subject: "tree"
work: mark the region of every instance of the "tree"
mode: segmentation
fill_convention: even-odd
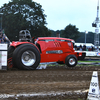
[[[80,36],[76,41],[76,42],[81,43],[85,43],[85,33],[86,35],[86,42],[89,43],[93,43],[94,45],[94,37],[95,33],[91,32],[87,32],[89,33],[87,34],[84,32],[80,32]]]
[[[46,15],[44,14],[44,10],[43,10],[41,5],[37,3],[32,1],[33,0],[13,0],[7,4],[4,4],[0,9],[0,13],[3,13],[2,18],[3,16],[3,27],[5,30],[5,32],[10,39],[13,40],[18,40],[18,36],[20,35],[18,35],[20,30],[24,29],[28,29],[31,32],[32,36],[36,37],[41,36],[48,36],[50,33],[48,29],[45,25],[47,24],[46,21]]]
[[[81,32],[78,31],[78,27],[77,29],[75,25],[68,24],[70,25],[66,26],[62,34],[62,36],[66,38],[70,38],[76,40],[77,40],[78,36],[79,38],[79,33]]]
[[[85,43],[85,32],[80,32],[79,37],[75,42],[81,43]]]

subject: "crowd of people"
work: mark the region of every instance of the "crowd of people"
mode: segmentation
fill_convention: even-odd
[[[96,49],[92,46],[90,47],[86,47],[86,45],[81,46],[83,45],[77,46],[76,44],[75,47],[74,47],[77,52],[77,50],[82,51],[94,51]]]

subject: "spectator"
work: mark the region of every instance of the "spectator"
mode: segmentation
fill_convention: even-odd
[[[86,51],[86,45],[83,46],[83,51]]]
[[[77,50],[77,46],[75,45],[74,49],[75,47],[75,50]]]
[[[91,51],[91,48],[89,47],[88,51]]]
[[[94,51],[94,47],[92,45],[91,47],[91,51]]]
[[[82,51],[82,45],[80,45],[80,51]]]
[[[97,47],[96,49],[97,53],[99,51],[99,47]]]

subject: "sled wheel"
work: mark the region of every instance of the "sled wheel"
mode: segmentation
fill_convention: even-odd
[[[77,63],[77,59],[76,56],[72,55],[68,55],[70,56],[67,56],[65,60],[65,64],[69,67],[75,67]]]
[[[20,69],[31,70],[32,69],[36,69],[38,66],[40,62],[40,52],[39,51],[34,45],[30,44],[22,44],[22,45],[16,48],[13,53],[13,65]]]

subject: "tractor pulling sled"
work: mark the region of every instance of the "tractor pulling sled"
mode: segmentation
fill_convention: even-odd
[[[55,37],[39,37],[33,41],[32,40],[30,33],[28,30],[23,30],[19,32],[19,41],[13,41],[10,45],[8,49],[8,68],[16,67],[16,68],[24,70],[34,70],[38,67],[39,63],[54,62],[56,62],[60,64],[65,64],[69,67],[75,67],[77,63],[77,61],[84,58],[86,54],[83,52],[75,52],[73,45],[74,45],[74,40],[65,38]]]

